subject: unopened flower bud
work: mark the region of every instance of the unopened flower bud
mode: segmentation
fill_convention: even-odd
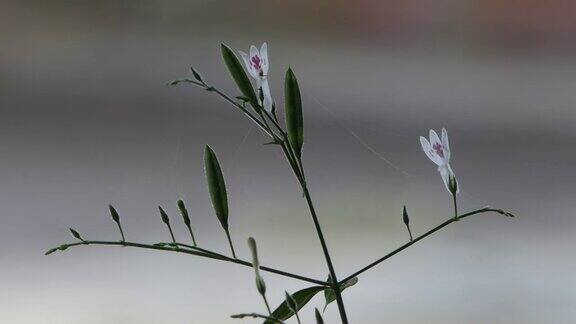
[[[111,205],[109,205],[109,209],[111,217],[116,223],[119,223],[120,221],[120,217],[118,213],[115,208]]]
[[[169,225],[169,218],[167,214],[163,209],[163,208],[159,206],[158,209],[159,209],[162,221],[167,225]]]
[[[178,200],[177,203],[179,209],[181,213],[184,223],[188,226],[192,225],[191,224],[191,223],[188,212],[184,203],[183,200]]]
[[[257,247],[255,239],[252,237],[251,236],[248,240],[248,245],[250,249],[252,256],[253,264],[253,268],[254,266],[255,270],[258,270],[259,266],[259,262],[258,257]]]
[[[73,236],[74,237],[79,240],[82,241],[84,241],[80,235],[77,231],[71,228],[69,228],[70,231]]]
[[[409,226],[409,218],[406,207],[405,205],[403,208],[403,221],[406,226]]]
[[[257,289],[259,293],[263,296],[265,295],[266,291],[266,287],[265,283],[263,279],[257,271],[255,279]]]

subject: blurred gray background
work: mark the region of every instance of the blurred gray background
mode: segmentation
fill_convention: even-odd
[[[304,156],[310,186],[338,272],[343,277],[408,240],[401,218],[402,205],[407,204],[415,234],[421,233],[451,216],[450,199],[433,164],[422,153],[417,137],[446,126],[450,134],[454,169],[461,182],[461,210],[472,210],[488,204],[516,212],[516,220],[485,214],[454,224],[365,274],[344,296],[351,323],[573,323],[576,315],[576,265],[573,236],[575,226],[576,64],[576,4],[569,0],[535,1],[378,0],[297,1],[0,1],[0,278],[0,323],[254,323],[250,320],[229,320],[230,313],[265,310],[253,285],[252,269],[179,255],[124,248],[81,247],[45,258],[43,251],[70,239],[67,227],[75,227],[87,238],[116,240],[117,232],[107,213],[107,203],[113,203],[121,214],[129,240],[153,242],[169,240],[155,208],[160,204],[173,216],[177,238],[188,239],[176,213],[175,200],[187,200],[200,244],[227,253],[226,241],[211,208],[203,174],[203,146],[210,143],[219,155],[229,188],[232,235],[242,258],[250,257],[244,240],[250,235],[258,239],[262,263],[322,279],[327,273],[307,209],[289,169],[276,148],[260,145],[266,140],[247,120],[218,98],[190,86],[166,87],[165,81],[189,75],[189,66],[195,66],[212,83],[238,94],[220,59],[220,41],[247,52],[250,44],[269,43],[270,81],[276,101],[283,102],[283,74],[289,65],[297,72],[303,95],[306,126]],[[305,288],[302,283],[266,274],[270,299],[276,306],[283,298],[283,292]],[[323,306],[320,295],[301,314],[311,324],[313,306]],[[332,304],[326,312],[326,323],[338,323],[336,306]]]

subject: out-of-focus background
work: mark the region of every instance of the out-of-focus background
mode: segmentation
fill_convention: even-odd
[[[536,1],[378,0],[286,1],[2,1],[0,5],[0,278],[0,323],[68,324],[73,323],[254,323],[229,319],[231,313],[265,310],[254,287],[252,269],[179,255],[122,248],[81,247],[45,258],[43,251],[71,239],[67,227],[77,228],[86,238],[115,240],[119,236],[107,213],[108,202],[119,209],[128,239],[151,242],[169,240],[155,207],[162,204],[172,216],[178,239],[188,239],[174,207],[178,197],[187,200],[200,245],[228,253],[226,241],[211,208],[203,174],[203,145],[213,145],[220,158],[229,188],[231,232],[240,256],[250,257],[244,240],[251,235],[258,240],[262,263],[322,279],[327,273],[307,209],[280,151],[262,144],[266,139],[225,102],[195,87],[165,87],[166,80],[189,76],[189,66],[195,66],[208,81],[238,94],[218,54],[221,41],[246,52],[251,44],[269,43],[271,91],[280,104],[283,100],[283,74],[289,65],[297,72],[303,95],[306,126],[304,156],[310,187],[340,277],[350,273],[408,240],[401,218],[402,205],[407,204],[415,234],[425,231],[451,216],[450,200],[433,165],[421,151],[418,138],[432,128],[449,130],[453,154],[453,167],[461,182],[461,210],[471,210],[488,204],[516,212],[516,220],[485,214],[454,224],[365,274],[344,296],[351,323],[572,323],[576,315],[576,256],[573,249],[576,146],[576,2],[568,0]],[[305,288],[304,284],[265,273],[273,305],[283,300],[283,292]],[[311,324],[313,306],[321,307],[324,299],[319,295],[300,315]],[[336,307],[332,304],[326,312],[326,323],[338,323]]]

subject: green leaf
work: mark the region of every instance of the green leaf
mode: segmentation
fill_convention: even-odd
[[[316,323],[319,324],[324,324],[323,318],[322,317],[318,309],[316,307],[315,312]]]
[[[257,97],[253,87],[246,73],[237,57],[231,49],[227,45],[221,44],[221,50],[222,56],[227,67],[233,79],[244,96],[244,97],[248,98],[250,103],[255,107],[259,107]]]
[[[327,289],[324,291],[325,299],[326,303],[324,307],[324,311],[325,311],[328,305],[335,300],[336,300],[336,295],[333,289]],[[343,283],[340,290],[343,291],[348,288],[354,285],[358,282],[358,277],[354,277]],[[329,277],[329,281],[331,280]]]
[[[314,286],[307,288],[303,289],[291,295],[296,303],[299,310],[307,304],[316,294],[325,289],[325,287],[319,286]],[[290,310],[288,306],[286,301],[285,301],[277,307],[272,313],[272,317],[281,320],[286,320],[293,316],[294,312]],[[268,320],[263,323],[266,324],[271,324],[275,322]]]
[[[285,98],[286,122],[288,137],[290,143],[298,157],[300,158],[304,139],[303,136],[303,124],[302,105],[300,92],[297,79],[290,67],[286,73],[285,82]]]
[[[205,152],[204,156],[206,176],[211,199],[216,215],[222,226],[226,230],[228,230],[228,204],[226,187],[220,165],[216,155],[212,149],[207,145],[205,148]]]

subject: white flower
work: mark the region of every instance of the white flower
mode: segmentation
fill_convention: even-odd
[[[424,137],[420,137],[421,146],[426,155],[438,166],[438,170],[447,189],[450,193],[449,181],[452,176],[456,180],[455,175],[450,166],[450,159],[451,155],[447,131],[443,127],[442,132],[442,139],[440,140],[439,136],[434,130],[430,130],[429,135],[430,140],[429,141]],[[457,192],[459,192],[459,186],[457,186]]]
[[[258,96],[260,101],[260,91],[262,91],[263,101],[261,103],[266,111],[271,112],[273,103],[267,78],[269,66],[267,47],[267,43],[264,42],[259,51],[253,44],[250,48],[250,53],[249,55],[244,52],[240,51],[239,52],[244,61],[244,62],[249,73],[257,82]]]

